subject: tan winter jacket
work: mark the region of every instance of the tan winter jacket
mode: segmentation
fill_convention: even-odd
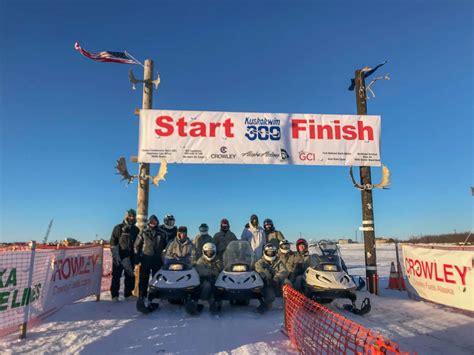
[[[255,270],[262,278],[267,285],[274,283],[278,284],[282,282],[288,278],[289,274],[284,264],[278,257],[271,263],[267,261],[263,256],[262,258],[257,261],[255,265]]]
[[[165,259],[175,259],[184,260],[188,258],[190,263],[194,264],[196,260],[196,251],[194,246],[189,238],[186,238],[186,241],[183,243],[179,242],[177,236],[174,240],[169,243],[166,249],[165,254]]]
[[[211,280],[212,280],[214,283],[219,274],[223,269],[223,265],[222,261],[216,258],[210,261],[202,255],[198,260],[196,264],[196,269],[200,277]]]

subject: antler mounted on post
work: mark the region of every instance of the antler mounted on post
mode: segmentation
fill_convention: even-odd
[[[145,180],[149,179],[153,184],[158,187],[160,180],[165,180],[165,176],[168,171],[167,167],[167,163],[165,159],[161,160],[160,168],[155,176],[147,175],[140,176],[138,175],[131,175],[128,171],[125,158],[121,156],[117,161],[116,168],[117,172],[115,173],[122,176],[121,181],[127,180],[127,185],[131,184],[135,178],[139,178],[139,180]]]
[[[117,161],[115,169],[117,170],[116,174],[123,176],[122,177],[121,181],[127,180],[127,185],[131,184],[132,183],[134,179],[138,177],[138,175],[130,175],[127,168],[126,161],[124,157],[120,157]]]
[[[391,174],[387,166],[383,165],[382,166],[382,175],[381,182],[377,184],[366,184],[364,185],[357,183],[353,175],[352,166],[350,168],[349,172],[352,182],[354,186],[355,187],[360,190],[372,190],[373,188],[386,189],[387,189],[391,182],[390,179]]]
[[[157,89],[160,83],[160,76],[158,72],[157,77],[155,80],[138,80],[134,75],[132,69],[129,69],[128,76],[129,76],[129,80],[132,84],[132,89],[135,90],[136,88],[136,86],[135,85],[139,83],[144,83],[151,82],[155,87],[155,89]]]

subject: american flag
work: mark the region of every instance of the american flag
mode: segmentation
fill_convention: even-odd
[[[92,53],[85,50],[80,46],[77,41],[75,44],[75,49],[79,51],[81,54],[90,59],[102,62],[108,62],[126,64],[141,64],[127,53],[125,52],[118,52],[104,51],[97,53]]]

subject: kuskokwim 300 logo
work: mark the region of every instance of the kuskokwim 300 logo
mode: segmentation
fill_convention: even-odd
[[[265,118],[254,118],[246,117],[245,120],[246,129],[247,129],[245,136],[249,140],[253,141],[257,139],[260,140],[269,140],[278,141],[281,139],[281,135],[280,120],[276,118],[271,119]]]

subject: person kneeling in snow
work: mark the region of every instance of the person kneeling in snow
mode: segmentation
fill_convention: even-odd
[[[255,263],[255,270],[261,277],[264,283],[263,294],[263,298],[260,305],[257,309],[258,313],[263,313],[267,310],[270,309],[272,304],[275,299],[277,294],[281,292],[281,289],[284,284],[292,284],[288,279],[289,274],[283,262],[278,257],[276,248],[273,244],[269,243],[264,246],[262,258]]]
[[[223,269],[223,264],[221,260],[216,257],[216,247],[214,243],[208,242],[202,247],[202,255],[198,260],[196,264],[196,269],[200,277],[201,288],[200,299],[203,300],[208,301],[211,313],[217,313],[221,308],[221,300],[215,299],[214,286],[219,274]]]

